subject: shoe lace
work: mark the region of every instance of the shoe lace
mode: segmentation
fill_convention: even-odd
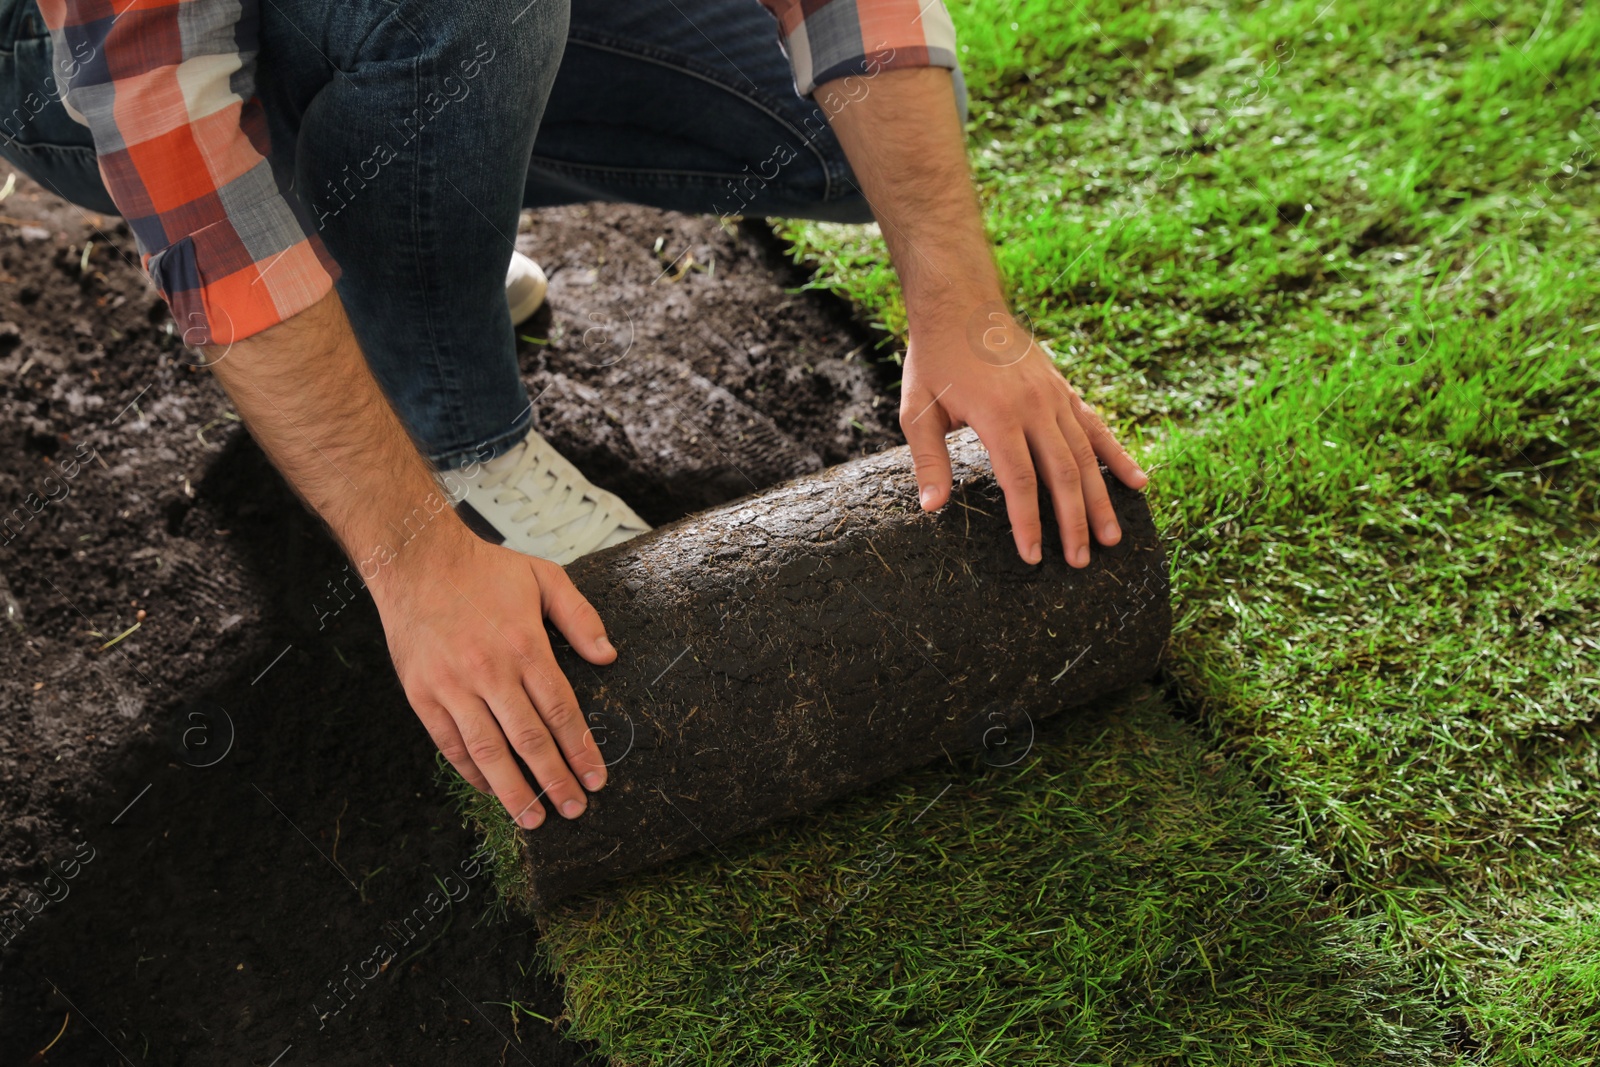
[[[555,535],[562,539],[561,549],[568,552],[583,551],[602,539],[619,524],[606,498],[590,487],[579,471],[538,435],[531,432],[513,461],[497,468],[490,467],[479,481],[480,486],[493,492],[497,504],[520,498],[523,505],[511,514],[511,521],[519,524],[530,523],[528,537]],[[534,486],[537,495],[531,495],[522,485]]]

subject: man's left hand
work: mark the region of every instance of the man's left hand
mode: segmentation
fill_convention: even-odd
[[[987,448],[997,480],[1004,492],[1017,550],[1025,561],[1037,564],[1042,557],[1038,486],[1042,483],[1050,494],[1070,566],[1085,567],[1090,559],[1090,528],[1101,545],[1115,545],[1122,535],[1098,463],[1102,458],[1115,476],[1134,489],[1143,487],[1148,477],[1056,367],[1050,353],[995,302],[980,304],[962,320],[958,309],[949,320],[914,322],[906,358],[899,421],[912,450],[922,508],[931,511],[944,506],[951,493],[951,467],[945,437],[949,431],[971,425]]]

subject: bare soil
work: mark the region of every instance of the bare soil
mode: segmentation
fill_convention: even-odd
[[[189,366],[163,306],[143,280],[126,227],[59,202],[24,181],[0,211],[0,571],[20,607],[21,630],[0,624],[0,1062],[76,1064],[577,1064],[588,1050],[560,1038],[561,988],[534,968],[537,935],[527,920],[492,915],[488,879],[472,863],[476,841],[444,798],[431,745],[398,691],[370,599],[329,600],[345,561],[263,459],[206,373]],[[784,262],[766,231],[623,206],[564,208],[525,219],[519,243],[551,272],[550,307],[529,323],[521,353],[539,428],[593,477],[658,523],[898,441],[888,380],[899,373],[871,362],[872,339]]]

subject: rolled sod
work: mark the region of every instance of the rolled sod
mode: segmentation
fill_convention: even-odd
[[[1116,547],[1094,546],[1091,565],[1080,571],[1066,565],[1047,499],[1043,564],[1029,567],[1017,556],[1001,493],[976,435],[969,430],[951,435],[954,497],[937,515],[920,511],[909,451],[903,447],[846,463],[689,517],[578,561],[567,572],[603,618],[620,658],[609,667],[592,667],[557,639],[557,655],[610,766],[608,782],[576,821],[555,817],[521,836],[526,908],[537,909],[598,884],[697,851],[937,758],[978,751],[988,763],[1022,765],[1040,719],[1144,679],[1154,672],[1171,627],[1166,559],[1143,496],[1104,474],[1124,534]]]

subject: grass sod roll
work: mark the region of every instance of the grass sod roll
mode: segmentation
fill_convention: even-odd
[[[1037,720],[1145,679],[1155,671],[1171,627],[1167,562],[1144,497],[1104,474],[1124,534],[1116,547],[1094,546],[1091,564],[1081,571],[1067,566],[1046,497],[1044,563],[1029,567],[1016,553],[1004,501],[975,433],[952,434],[953,497],[937,515],[920,511],[909,451],[903,447],[843,464],[672,524],[574,563],[567,572],[600,614],[621,656],[610,667],[594,668],[557,639],[557,655],[610,766],[610,779],[578,820],[553,819],[516,837],[522,871],[508,886],[520,905],[537,910],[613,878],[696,852],[935,759],[978,750],[998,766],[1026,757]]]

